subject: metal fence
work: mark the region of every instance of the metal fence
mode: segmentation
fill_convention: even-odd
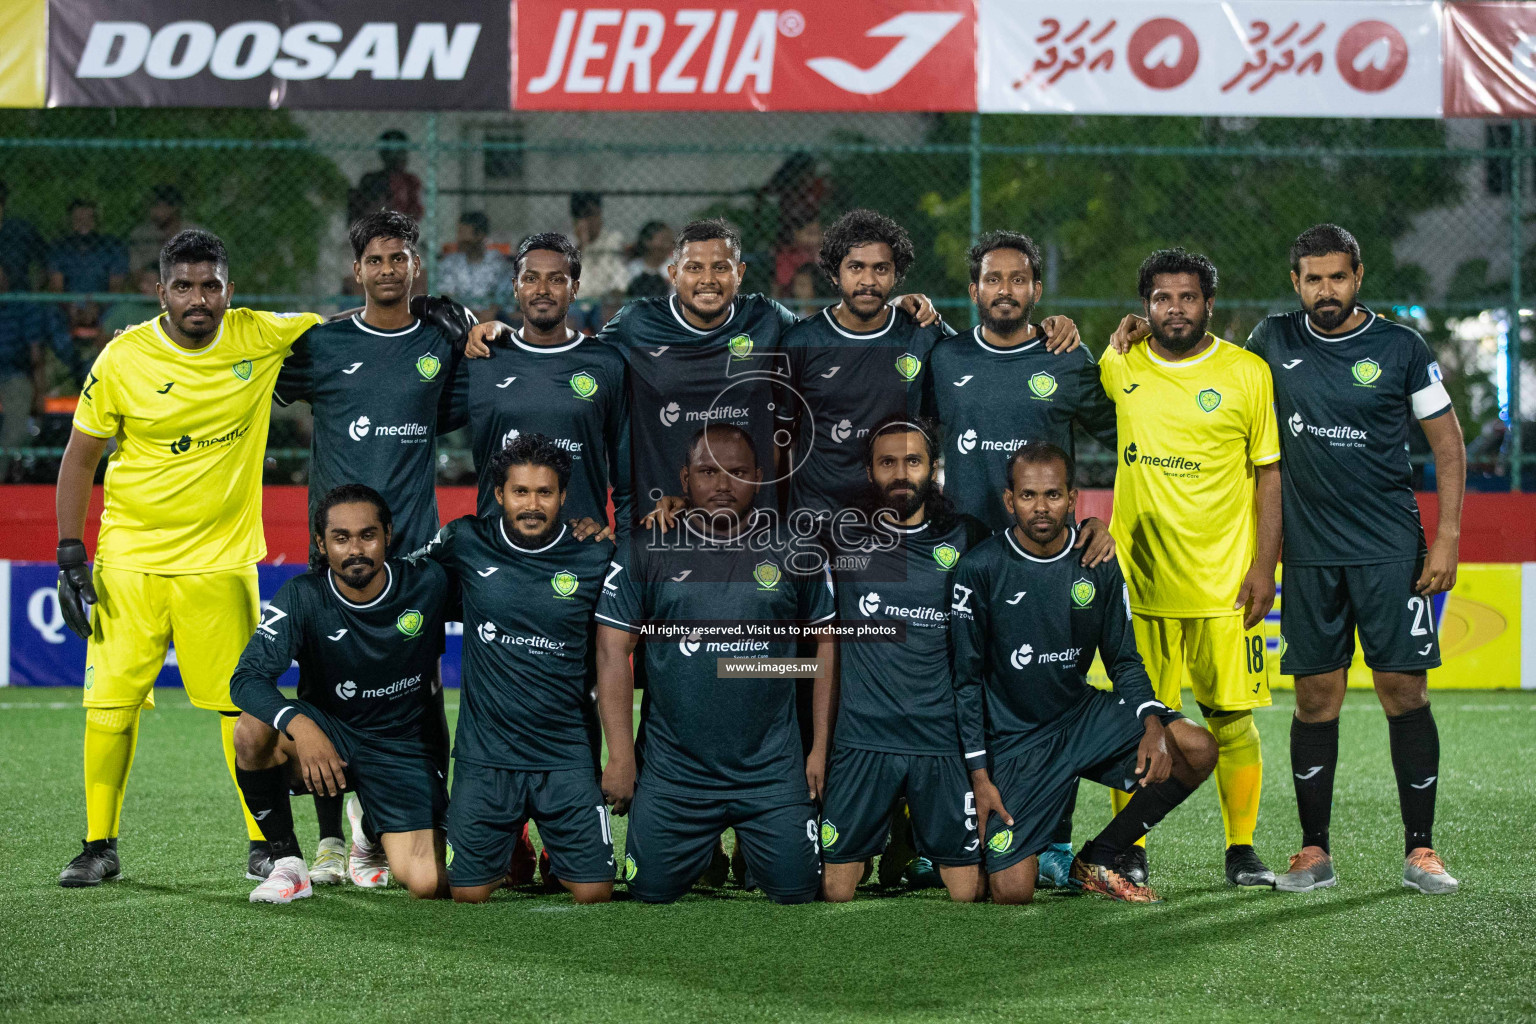
[[[830,301],[826,282],[810,271],[821,225],[861,205],[895,216],[912,234],[919,256],[903,287],[931,295],[957,325],[971,322],[965,251],[981,231],[1005,227],[1029,232],[1045,252],[1043,311],[1071,314],[1096,352],[1121,314],[1135,310],[1135,268],[1151,249],[1175,243],[1207,253],[1222,273],[1213,331],[1238,341],[1266,313],[1294,307],[1285,253],[1296,233],[1321,220],[1341,222],[1360,238],[1367,268],[1363,300],[1418,327],[1436,350],[1469,438],[1472,487],[1516,490],[1533,477],[1521,400],[1524,369],[1526,221],[1532,214],[1532,136],[1522,123],[1417,121],[941,115],[378,113],[168,109],[0,111],[0,177],[8,189],[0,235],[0,402],[26,405],[29,339],[42,348],[45,399],[21,429],[9,407],[0,463],[8,480],[52,481],[81,373],[113,330],[156,312],[149,264],[167,233],[191,224],[215,231],[228,243],[239,305],[329,311],[358,304],[344,228],[359,211],[389,204],[421,218],[431,287],[455,291],[486,313],[510,307],[509,281],[477,263],[468,279],[461,247],[477,252],[480,214],[492,260],[532,230],[577,231],[589,258],[578,325],[595,329],[625,298],[657,286],[656,264],[671,230],[698,216],[726,215],[743,230],[750,290],[770,292],[802,311]],[[303,482],[308,426],[302,411],[275,418],[268,482]],[[443,482],[466,480],[469,459],[451,439],[441,447]],[[484,295],[463,296],[466,279],[487,282]]]

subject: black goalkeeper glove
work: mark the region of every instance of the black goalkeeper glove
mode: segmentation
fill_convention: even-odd
[[[409,307],[414,316],[438,328],[458,351],[462,351],[467,341],[470,329],[479,322],[468,308],[446,296],[412,296]]]
[[[78,539],[62,540],[57,547],[57,560],[60,567],[57,588],[61,612],[68,628],[84,641],[92,636],[89,609],[97,600],[84,543]]]

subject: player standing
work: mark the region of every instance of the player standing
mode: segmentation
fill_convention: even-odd
[[[1273,371],[1283,453],[1285,526],[1281,672],[1295,676],[1296,708],[1291,730],[1291,764],[1303,835],[1301,850],[1275,882],[1278,890],[1307,891],[1336,884],[1328,835],[1338,757],[1338,723],[1357,629],[1387,723],[1405,836],[1404,886],[1426,893],[1453,893],[1459,886],[1431,845],[1441,747],[1427,692],[1427,671],[1441,665],[1433,598],[1455,585],[1466,455],[1461,428],[1430,349],[1415,330],[1380,317],[1357,301],[1364,272],[1357,240],[1343,228],[1322,223],[1302,233],[1291,247],[1291,278],[1303,310],[1269,317],[1255,329],[1247,344]],[[1410,422],[1417,420],[1433,450],[1440,513],[1434,543],[1427,548],[1412,487],[1407,448]]]
[[[218,712],[227,767],[235,775],[233,733],[239,710],[230,700],[229,677],[260,616],[256,564],[265,556],[261,484],[274,380],[295,338],[322,319],[314,314],[276,314],[229,307],[232,293],[225,247],[215,235],[191,229],[174,236],[161,251],[158,294],[165,313],[114,338],[96,359],[81,394],[57,483],[59,598],[67,624],[88,643],[83,702],[87,710],[84,749],[87,833],[82,852],[59,875],[65,887],[93,886],[120,874],[117,840],[124,791],[136,744],[141,708],[153,706],[153,686],[174,635],[182,680],[193,706]],[[106,500],[93,572],[83,540],[95,467],[112,438],[119,442],[106,470]],[[250,875],[263,879],[272,865],[259,826],[246,809]]]
[[[1123,464],[1117,473],[1111,527],[1125,571],[1139,650],[1161,701],[1173,708],[1182,707],[1182,687],[1190,686],[1220,750],[1215,775],[1225,829],[1227,881],[1238,886],[1270,887],[1275,878],[1253,849],[1262,774],[1260,740],[1251,709],[1271,704],[1262,622],[1273,603],[1281,532],[1279,449],[1270,372],[1262,360],[1207,332],[1217,287],[1217,269],[1204,257],[1175,249],[1154,252],[1141,265],[1138,285],[1152,340],[1124,355],[1107,350],[1101,366],[1104,389],[1115,403]],[[1126,874],[1138,883],[1145,879],[1145,846],[1127,851]],[[1116,794],[1117,810],[1130,798]]]
[[[734,828],[752,879],[775,903],[803,903],[814,899],[821,881],[815,805],[824,787],[832,694],[833,643],[827,639],[817,641],[811,751],[803,755],[795,705],[795,685],[788,676],[730,678],[728,655],[793,658],[794,640],[711,639],[698,632],[646,641],[647,682],[638,765],[633,732],[633,677],[630,659],[646,624],[689,623],[734,628],[738,623],[816,624],[834,617],[833,593],[823,553],[755,527],[751,510],[763,475],[749,434],[730,424],[713,424],[694,433],[680,477],[689,508],[679,525],[647,544],[637,532],[612,566],[598,605],[598,700],[610,756],[603,774],[603,792],[619,814],[631,810],[624,870],[631,894],[645,902],[673,902],[685,893],[710,863],[721,831]]]
[[[1209,774],[1217,756],[1211,735],[1156,699],[1136,647],[1125,581],[1114,560],[1085,569],[1071,557],[1076,496],[1071,455],[1053,444],[1030,441],[1009,459],[1010,486],[1004,495],[1016,525],[980,544],[959,562],[950,609],[955,655],[954,678],[963,752],[974,786],[977,823],[986,840],[986,863],[994,902],[1030,903],[1037,883],[1037,855],[1046,848],[1080,777],[1136,791],[1134,796],[1071,863],[1072,885],[1127,902],[1160,902],[1152,888],[1130,881],[1118,866],[1122,853],[1190,795]],[[1087,673],[1097,650],[1115,687],[1110,693],[1087,686]]]
[[[447,525],[418,557],[434,560],[446,568],[461,597],[465,640],[462,702],[453,751],[456,762],[448,821],[449,877],[455,901],[481,903],[502,885],[515,844],[530,819],[538,825],[556,876],[579,903],[604,902],[611,897],[615,871],[612,837],[588,726],[593,714],[585,674],[593,611],[615,550],[611,541],[581,542],[561,517],[571,475],[571,455],[548,436],[531,432],[517,437],[490,460],[500,511],[483,517],[466,516]]]
[[[235,731],[237,779],[248,804],[260,821],[275,862],[271,875],[249,895],[252,902],[286,903],[312,895],[311,882],[294,831],[288,790],[296,785],[335,798],[345,789],[361,793],[368,831],[380,836],[388,867],[416,898],[441,898],[449,893],[442,832],[448,799],[442,765],[441,696],[436,684],[450,585],[436,563],[388,558],[393,520],[384,497],[363,484],[345,484],[325,494],[316,509],[312,527],[316,556],[309,571],[286,582],[268,605],[231,681],[232,697],[243,711]],[[297,699],[285,698],[276,683],[296,659],[300,674]]]

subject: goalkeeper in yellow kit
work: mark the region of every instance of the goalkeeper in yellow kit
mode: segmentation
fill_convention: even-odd
[[[1160,700],[1173,709],[1181,708],[1181,688],[1189,685],[1218,746],[1216,781],[1225,829],[1227,881],[1238,886],[1273,887],[1275,878],[1253,849],[1262,771],[1259,737],[1251,709],[1271,704],[1261,623],[1273,604],[1281,533],[1279,443],[1270,370],[1264,360],[1207,332],[1218,280],[1215,267],[1204,257],[1174,248],[1153,253],[1140,267],[1139,290],[1152,336],[1123,355],[1108,349],[1100,363],[1102,386],[1116,406],[1121,463],[1117,470],[1111,528],[1126,581],[1137,647]],[[1123,853],[1120,871],[1138,885],[1146,883],[1146,850],[1140,845]],[[1117,811],[1129,796],[1117,793]]]

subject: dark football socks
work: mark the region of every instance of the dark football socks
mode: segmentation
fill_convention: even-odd
[[[344,795],[329,796],[317,793],[313,796],[320,840],[332,839],[343,840],[343,813]]]
[[[274,861],[284,857],[301,856],[292,818],[286,769],[281,766],[258,770],[242,769],[236,766],[236,778],[247,805],[263,833]]]
[[[1396,778],[1405,833],[1405,855],[1417,847],[1431,847],[1439,767],[1440,746],[1437,727],[1430,706],[1426,705],[1398,716],[1387,716],[1391,757]]]
[[[1290,755],[1293,780],[1303,837],[1301,845],[1318,847],[1330,853],[1329,836],[1334,779],[1338,760],[1339,722],[1337,718],[1326,722],[1308,723],[1292,717]]]
[[[1073,819],[1078,790],[1078,786],[1075,782],[1072,787],[1070,797],[1051,839],[1052,845],[1065,845],[1070,846],[1072,842],[1072,833]]]
[[[1117,857],[1153,828],[1171,811],[1191,795],[1194,790],[1171,776],[1163,782],[1136,789],[1128,803],[1084,849],[1082,857],[1088,862],[1103,865],[1112,865]]]

